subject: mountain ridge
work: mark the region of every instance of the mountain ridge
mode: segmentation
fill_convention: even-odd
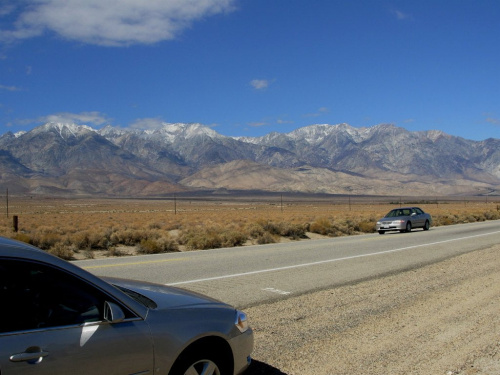
[[[389,124],[381,124],[370,127],[356,128],[346,124],[316,124],[296,129],[288,133],[273,132],[260,137],[233,137],[225,136],[202,124],[164,123],[160,128],[144,130],[106,126],[98,130],[83,124],[46,123],[27,132],[7,133],[0,137],[0,187],[15,186],[20,194],[51,194],[121,196],[160,196],[175,192],[202,189],[253,190],[340,194],[391,194],[424,195],[428,193],[445,195],[458,194],[498,194],[500,187],[500,139],[490,138],[483,141],[471,141],[436,130],[414,132]]]

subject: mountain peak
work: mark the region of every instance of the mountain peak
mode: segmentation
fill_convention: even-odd
[[[148,135],[160,135],[167,140],[172,142],[178,139],[188,139],[199,136],[205,135],[212,138],[217,138],[222,136],[207,126],[197,123],[163,123],[161,127],[156,129],[150,130],[145,130],[144,133]]]
[[[346,123],[341,123],[336,125],[322,124],[317,124],[304,127],[295,130],[287,134],[294,140],[302,139],[313,145],[321,143],[329,136],[337,134],[344,134],[356,142],[361,142],[370,136],[370,128],[356,128]]]
[[[450,138],[452,137],[442,131],[438,130],[430,130],[424,132],[425,136],[434,142],[442,138]]]
[[[86,125],[80,125],[69,123],[63,123],[49,122],[32,130],[28,133],[37,134],[48,132],[53,132],[61,136],[61,138],[65,139],[73,137],[77,137],[90,132],[94,132],[96,130]]]

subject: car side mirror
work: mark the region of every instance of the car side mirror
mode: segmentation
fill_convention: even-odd
[[[414,211],[413,214],[412,212],[410,216],[416,216],[417,215]]]
[[[125,319],[125,315],[122,309],[116,304],[112,302],[107,301],[105,302],[104,311],[104,320],[110,323],[117,323],[122,321]]]

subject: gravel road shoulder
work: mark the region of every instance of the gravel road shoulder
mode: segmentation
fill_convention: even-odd
[[[246,309],[255,332],[254,362],[246,374],[292,374],[311,375],[396,374],[491,375],[500,373],[500,245],[490,248],[476,251],[435,264],[353,285],[316,292]]]

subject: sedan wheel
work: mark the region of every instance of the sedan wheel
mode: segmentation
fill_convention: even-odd
[[[208,359],[203,359],[205,360],[200,360],[190,366],[184,373],[184,375],[220,375],[221,373],[216,363]]]
[[[430,226],[430,225],[429,221],[426,221],[423,228],[424,231],[429,230]]]
[[[408,221],[406,225],[406,232],[411,232],[412,228],[412,225],[410,221]]]

